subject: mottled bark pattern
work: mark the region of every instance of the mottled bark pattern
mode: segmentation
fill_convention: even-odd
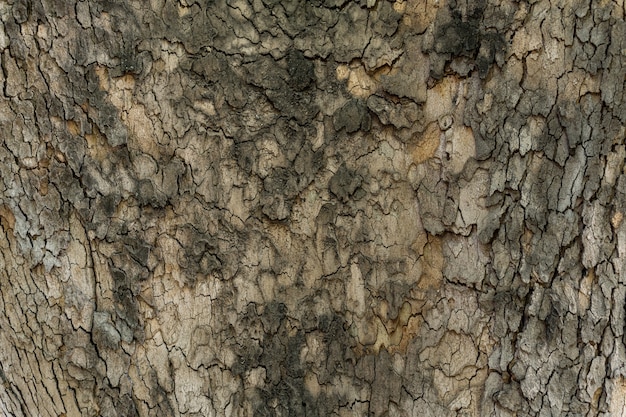
[[[626,348],[624,342],[626,283],[625,63],[626,31],[624,0],[287,0],[139,1],[8,0],[0,2],[0,232],[0,414],[14,416],[482,416],[619,415],[626,412]]]

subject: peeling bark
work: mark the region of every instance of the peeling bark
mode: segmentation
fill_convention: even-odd
[[[626,285],[626,132],[626,7],[623,0],[498,1],[352,0],[121,1],[16,0],[0,4],[0,229],[0,413],[13,416],[263,416],[268,415],[477,416],[620,415],[626,413],[625,319]]]

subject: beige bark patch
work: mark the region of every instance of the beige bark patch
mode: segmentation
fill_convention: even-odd
[[[447,115],[454,113],[455,106],[459,104],[462,99],[462,90],[464,86],[461,80],[454,76],[450,76],[444,78],[432,88],[427,91],[427,98],[424,107],[424,116],[427,121],[437,121]]]
[[[353,96],[361,98],[366,98],[375,93],[379,86],[379,82],[376,77],[369,74],[367,72],[360,62],[356,62],[349,65],[342,64],[337,67],[336,73],[338,80],[346,80],[347,84],[347,89]],[[385,72],[389,70],[380,70],[377,74]]]
[[[14,215],[7,205],[2,205],[0,208],[0,224],[5,231],[10,231],[14,230],[16,220]]]
[[[583,277],[580,284],[580,288],[578,296],[578,302],[579,310],[581,314],[585,312],[590,306],[591,292],[592,286],[595,279],[595,273],[593,269],[589,269],[588,274]]]
[[[99,88],[104,91],[108,91],[110,87],[110,80],[108,74],[108,70],[107,68],[103,66],[97,65],[95,68],[95,73],[98,78],[99,82]]]
[[[317,376],[313,373],[307,373],[305,376],[304,380],[304,384],[309,394],[316,398],[320,395],[321,387],[317,379]]]
[[[365,312],[365,308],[366,290],[364,281],[357,261],[356,260],[351,263],[350,270],[350,279],[347,284],[346,289],[347,300],[346,301],[348,310],[354,312],[358,317],[362,317]]]
[[[72,279],[65,285],[65,313],[71,321],[75,328],[81,327],[87,331],[91,330],[93,312],[95,307],[94,290],[95,285],[91,267],[87,254],[87,248],[89,248],[85,231],[78,217],[74,213],[70,217],[70,233],[73,238],[66,249],[66,253],[70,261],[70,269],[66,272]]]
[[[135,77],[131,74],[126,74],[112,81],[113,88],[109,91],[111,103],[117,108],[124,111],[128,110],[132,106],[133,92],[135,85]]]
[[[373,347],[373,351],[377,353],[381,348],[385,348],[390,346],[389,333],[385,327],[385,326],[381,319],[378,316],[376,319],[377,330],[377,334],[376,341]]]
[[[80,131],[78,124],[75,121],[71,120],[67,121],[67,128],[71,135],[77,135],[81,132]]]
[[[392,354],[397,353],[405,353],[409,343],[412,340],[417,336],[423,320],[419,315],[419,307],[421,304],[405,301],[399,310],[396,319],[386,319],[386,303],[384,302],[378,306],[381,309],[374,315],[356,322],[353,330],[361,345],[354,350],[358,355],[367,354],[378,354],[382,348]]]
[[[475,369],[476,362],[478,357],[478,351],[471,337],[466,335],[459,334],[452,332],[446,332],[438,346],[426,348],[420,355],[420,360],[430,362],[435,369],[440,369],[446,377],[460,376],[465,373],[464,370],[469,367]]]
[[[447,165],[452,173],[456,174],[461,172],[466,162],[471,158],[475,157],[475,140],[473,132],[471,128],[467,126],[457,126],[446,133],[446,150],[448,154],[449,161]]]
[[[614,416],[622,416],[626,415],[626,381],[623,376],[610,381],[608,385],[611,387],[610,396],[609,415]]]
[[[435,156],[438,148],[439,148],[441,140],[441,131],[436,122],[432,122],[427,127],[424,133],[422,133],[417,142],[409,147],[409,151],[411,156],[412,162],[419,164]]]
[[[355,336],[361,345],[364,347],[370,346],[375,344],[377,340],[378,336],[377,332],[379,319],[374,317],[370,315],[369,317],[357,321],[354,328]]]
[[[612,215],[611,223],[615,229],[618,229],[620,226],[623,220],[623,213],[621,212],[615,212],[613,216]]]
[[[90,157],[95,160],[101,162],[107,159],[109,152],[109,147],[105,137],[99,131],[95,125],[92,128],[93,133],[85,135],[85,139],[87,143],[87,151]],[[63,157],[63,160],[65,160],[65,156],[63,154],[59,154]]]
[[[459,198],[459,209],[456,221],[456,225],[461,228],[476,224],[480,224],[481,220],[487,215],[487,210],[482,199],[488,194],[489,176],[485,170],[478,171],[469,183],[461,188]]]
[[[403,13],[402,24],[413,28],[416,32],[421,33],[424,31],[434,22],[438,9],[446,4],[446,1],[428,0],[404,0],[394,2],[394,9],[399,12]]]
[[[129,147],[150,155],[156,160],[160,160],[160,153],[155,140],[156,136],[154,131],[152,121],[146,116],[143,105],[134,105],[128,112],[126,121],[130,132],[129,139]]]
[[[431,289],[436,289],[441,286],[443,278],[443,264],[444,260],[443,256],[441,238],[429,235],[428,242],[423,249],[423,273],[418,284],[418,288],[422,290]]]

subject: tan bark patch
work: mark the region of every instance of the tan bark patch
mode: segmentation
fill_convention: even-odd
[[[418,140],[415,144],[409,145],[409,150],[413,163],[420,164],[435,156],[441,142],[442,133],[436,122],[432,122],[427,126],[425,131],[420,135]]]

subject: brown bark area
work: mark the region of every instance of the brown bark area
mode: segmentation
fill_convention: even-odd
[[[625,136],[626,8],[623,0],[439,0],[379,0],[87,1],[19,0],[0,3],[0,383],[0,414],[12,416],[446,416],[619,415],[626,412],[625,304],[626,300],[626,201]]]

